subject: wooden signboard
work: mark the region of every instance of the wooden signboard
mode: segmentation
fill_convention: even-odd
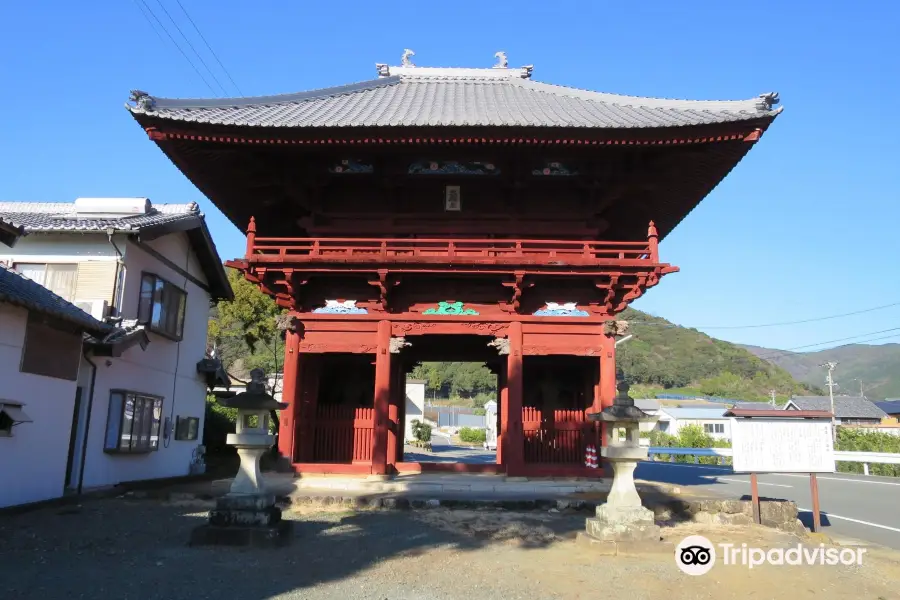
[[[733,469],[736,473],[835,473],[835,464],[831,425],[830,421],[802,419],[776,419],[754,418],[750,419],[736,418],[732,422]]]

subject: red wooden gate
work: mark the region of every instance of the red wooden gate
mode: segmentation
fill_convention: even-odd
[[[585,434],[590,425],[585,419],[583,410],[556,410],[552,412],[552,418],[544,418],[541,410],[530,407],[523,407],[524,458],[526,463],[535,464],[566,464],[579,465],[583,464],[586,441]]]
[[[374,419],[374,409],[339,405],[321,405],[317,407],[314,432],[313,461],[321,463],[371,462]]]

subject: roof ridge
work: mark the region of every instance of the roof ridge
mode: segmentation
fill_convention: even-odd
[[[274,104],[284,104],[351,94],[393,85],[400,83],[400,77],[386,77],[337,86],[319,88],[311,90],[273,95],[223,98],[169,98],[152,96],[145,92],[138,90],[132,90],[130,100],[136,103],[132,106],[126,103],[125,108],[134,113],[151,113],[158,109],[180,109],[226,107],[254,106]]]
[[[675,103],[679,104],[688,103],[713,107],[723,106],[728,107],[736,105],[754,103],[756,109],[770,110],[779,103],[778,93],[760,94],[755,98],[731,100],[699,99],[692,99],[667,97],[640,96],[590,90],[571,86],[567,86],[532,80],[515,80],[511,79],[505,82],[537,91],[556,94],[591,101],[598,101],[629,106],[636,104],[650,108],[673,108]],[[635,102],[621,102],[625,100],[631,100]]]

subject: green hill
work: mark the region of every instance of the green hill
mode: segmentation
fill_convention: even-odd
[[[900,396],[900,344],[893,343],[880,345],[852,344],[815,352],[793,353],[752,346],[742,346],[747,350],[784,369],[799,381],[822,387],[827,372],[820,365],[831,361],[839,363],[832,376],[839,385],[836,394],[859,396],[861,379],[865,397],[875,400]]]
[[[742,400],[768,400],[773,389],[778,399],[784,402],[790,395],[816,394],[819,390],[810,385],[799,382],[785,369],[761,359],[746,349],[735,344],[715,339],[699,331],[675,325],[666,320],[629,308],[620,315],[620,319],[628,320],[633,338],[619,345],[617,352],[617,363],[635,384],[632,396],[652,396],[656,393],[714,396]]]

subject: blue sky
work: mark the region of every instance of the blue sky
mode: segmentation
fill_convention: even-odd
[[[744,99],[769,91],[779,91],[785,111],[736,170],[661,244],[662,258],[681,267],[634,305],[638,308],[731,341],[786,349],[900,326],[900,306],[844,318],[790,326],[737,329],[716,328],[808,319],[900,302],[900,280],[897,276],[900,111],[895,108],[900,89],[900,8],[886,2],[786,2],[782,4],[679,1],[613,2],[319,2],[181,0],[246,96],[290,92],[374,78],[376,61],[397,64],[403,48],[413,48],[420,66],[491,66],[495,50],[506,50],[512,66],[533,63],[535,80],[616,93],[698,99]],[[242,255],[243,237],[152,144],[122,107],[131,88],[169,97],[211,96],[210,90],[166,38],[158,38],[138,8],[142,0],[74,2],[50,0],[0,4],[0,200],[70,201],[79,196],[147,196],[156,202],[200,202],[224,259]],[[175,0],[161,0],[198,49],[206,52]],[[156,0],[145,0],[177,36]],[[204,53],[205,62],[216,69],[215,59]]]

